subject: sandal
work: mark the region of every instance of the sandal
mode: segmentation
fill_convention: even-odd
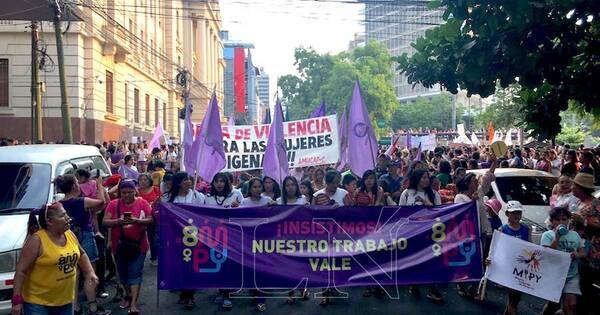
[[[124,296],[119,305],[120,308],[123,309],[128,309],[131,305],[132,297],[130,296]]]
[[[308,300],[310,295],[309,291],[307,289],[303,289],[302,294],[302,299],[304,300]]]

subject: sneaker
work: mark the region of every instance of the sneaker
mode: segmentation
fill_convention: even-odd
[[[435,288],[430,288],[432,289],[428,290],[426,297],[431,300],[438,303],[444,302],[443,296],[439,291],[439,290]]]
[[[267,308],[265,303],[258,303],[257,306],[257,311],[262,312],[264,312]]]
[[[105,299],[109,297],[109,293],[107,293],[107,292],[103,290],[99,290],[97,293],[97,297],[103,299]]]
[[[223,309],[228,310],[232,309],[232,302],[228,299],[223,299],[222,306]]]

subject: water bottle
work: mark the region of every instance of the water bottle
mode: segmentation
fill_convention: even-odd
[[[566,235],[568,232],[568,230],[566,226],[562,224],[560,226],[559,224],[558,231],[559,235],[562,236]]]

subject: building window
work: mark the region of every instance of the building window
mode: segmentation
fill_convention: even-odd
[[[105,78],[106,86],[106,112],[113,114],[114,112],[114,104],[113,83],[113,75],[110,71],[106,71],[106,80]]]
[[[140,94],[139,89],[135,88],[134,91],[134,121],[135,123],[139,123],[140,121],[140,98]]]
[[[155,102],[154,106],[155,112],[154,118],[155,118],[154,122],[155,126],[160,121],[159,118],[160,111],[159,108],[159,100],[155,98]]]
[[[147,93],[145,96],[145,124],[148,126],[150,126],[150,97]]]
[[[9,105],[9,68],[9,59],[0,59],[0,107],[8,107]]]
[[[164,101],[163,103],[163,109],[162,107],[163,113],[163,129],[166,130],[168,129],[167,106],[167,105]]]
[[[124,99],[125,97],[124,104],[124,112],[125,120],[128,121],[129,121],[129,117],[128,102],[128,85],[126,82],[124,85]]]

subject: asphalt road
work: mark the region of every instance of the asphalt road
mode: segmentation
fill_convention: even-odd
[[[316,289],[311,290],[311,299],[304,301],[298,299],[294,305],[287,305],[285,299],[267,299],[267,309],[263,314],[315,314],[319,313],[348,315],[353,314],[442,314],[446,315],[457,314],[502,314],[506,301],[506,290],[489,283],[486,300],[482,302],[470,300],[457,295],[455,285],[451,284],[442,287],[445,294],[445,303],[440,305],[431,302],[425,298],[425,288],[421,289],[422,295],[420,301],[408,294],[408,288],[400,287],[400,297],[396,301],[389,298],[363,297],[364,288],[345,288],[349,294],[348,298],[332,299],[332,303],[325,307],[319,305],[319,299],[315,299],[313,294],[320,291]],[[162,314],[176,315],[181,314],[257,314],[255,306],[247,299],[233,299],[234,308],[229,311],[222,310],[219,305],[212,303],[217,293],[216,289],[196,292],[196,308],[191,311],[177,304],[178,294],[173,292],[161,291],[159,295],[159,303],[157,303],[156,275],[157,267],[151,266],[147,261],[144,271],[144,281],[141,297],[141,306],[142,313],[147,315]],[[528,295],[524,295],[519,306],[519,314],[540,314],[544,304],[543,300]],[[104,307],[112,310],[114,314],[126,314],[125,310],[119,309],[118,304],[109,302],[115,292],[114,284],[108,287],[111,297],[102,302]]]

